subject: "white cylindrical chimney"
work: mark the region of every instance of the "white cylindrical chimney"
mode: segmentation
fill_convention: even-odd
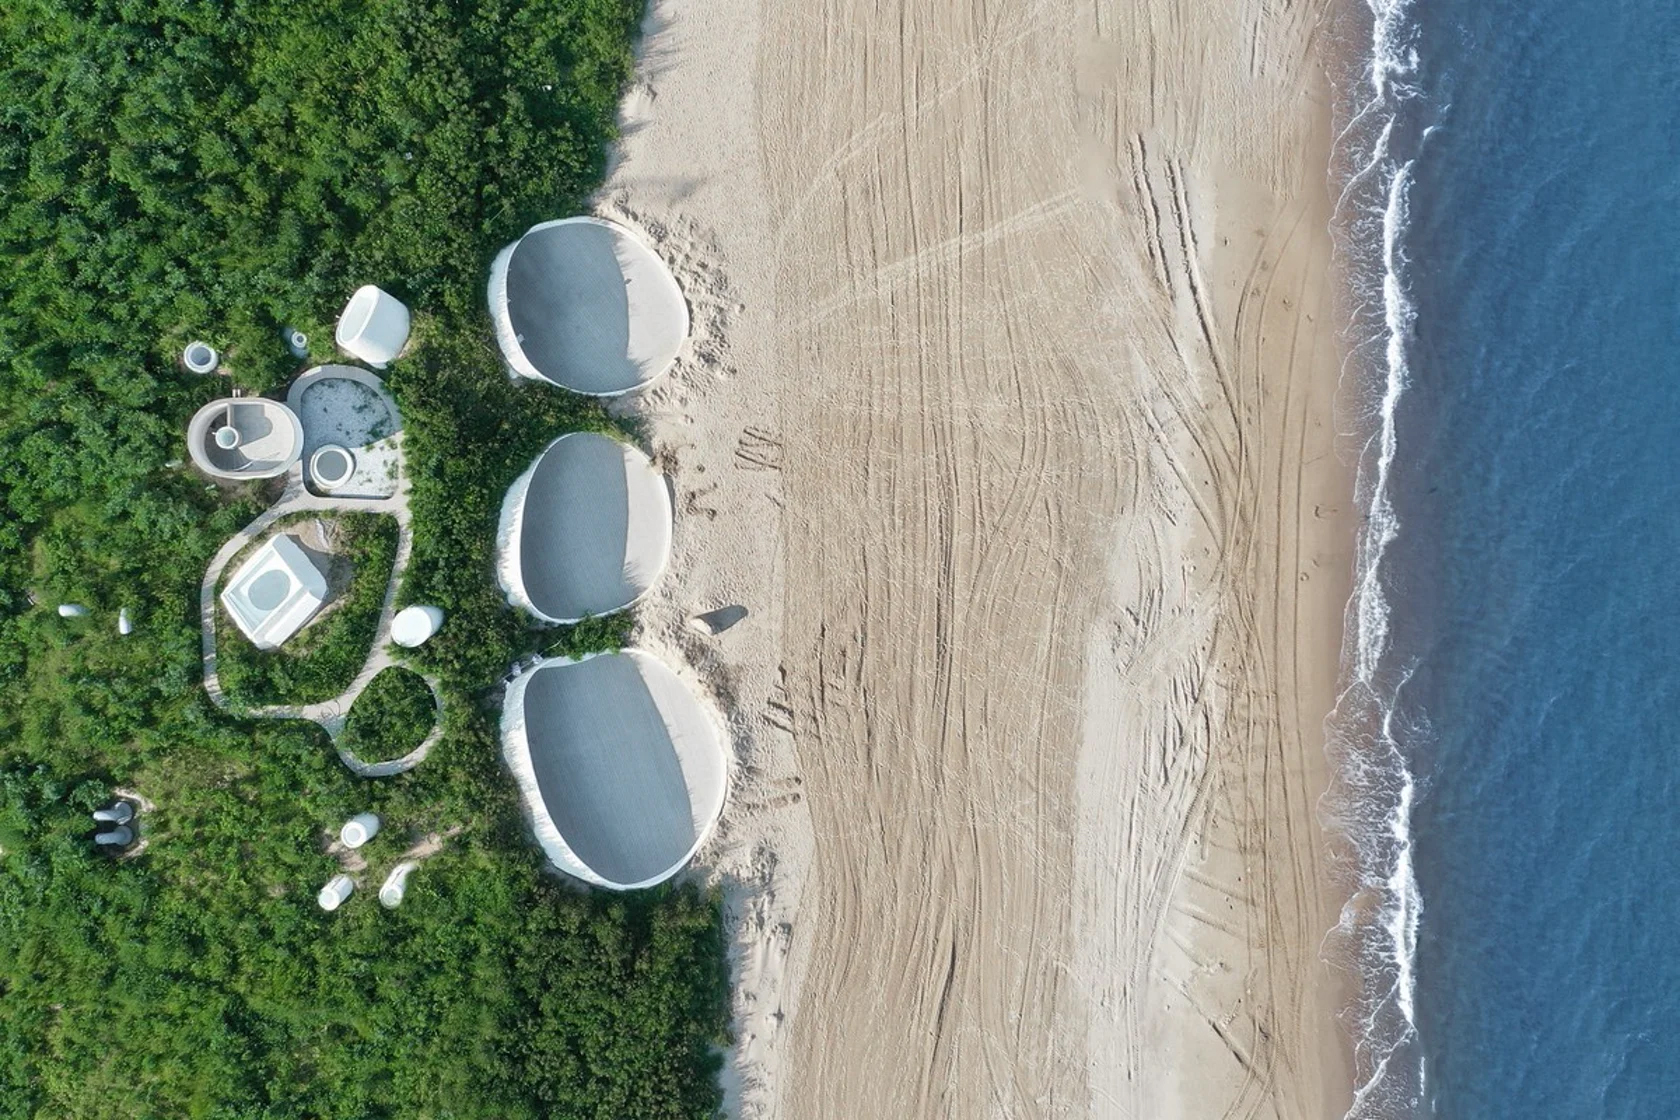
[[[375,813],[367,812],[356,815],[342,826],[339,839],[348,848],[355,849],[361,847],[378,833],[381,823],[379,818]]]
[[[334,911],[348,899],[354,890],[354,882],[348,875],[340,874],[331,879],[318,893],[318,904],[325,911]]]
[[[411,605],[398,612],[394,618],[391,629],[391,640],[401,647],[414,648],[424,643],[438,631],[444,619],[444,613],[440,608],[429,605]]]
[[[387,908],[396,908],[402,901],[405,895],[407,878],[418,865],[413,861],[403,861],[392,869],[380,890],[379,897],[381,904]]]

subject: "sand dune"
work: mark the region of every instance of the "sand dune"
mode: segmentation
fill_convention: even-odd
[[[755,5],[738,0],[671,0],[654,8],[644,74],[603,210],[639,228],[671,259],[695,307],[696,339],[671,379],[642,402],[679,493],[676,558],[648,622],[653,641],[678,647],[713,683],[738,743],[738,781],[709,863],[731,890],[740,989],[731,1088],[743,1114],[803,1117],[1338,1116],[1348,1087],[1335,981],[1317,950],[1335,916],[1314,819],[1347,580],[1346,474],[1334,450],[1336,376],[1326,182],[1328,105],[1312,41],[1321,9],[1304,4],[1148,2]],[[748,620],[713,640],[684,625],[686,616],[729,602],[748,607]]]

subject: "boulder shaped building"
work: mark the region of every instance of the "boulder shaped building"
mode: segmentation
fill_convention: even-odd
[[[568,623],[626,608],[652,588],[668,562],[672,538],[672,504],[666,482],[647,457],[635,448],[598,433],[571,433],[551,443],[511,487],[504,501],[498,531],[497,576],[511,603],[550,623]]]
[[[512,372],[588,395],[615,396],[646,386],[670,368],[689,329],[688,307],[672,274],[650,248],[623,226],[594,217],[575,217],[537,225],[495,257],[489,278],[488,301],[498,343]]]
[[[576,659],[549,659],[508,685],[501,728],[504,755],[515,776],[541,848],[558,868],[585,882],[617,891],[650,887],[675,875],[705,842],[720,816],[727,789],[727,763],[721,730],[700,701],[664,662],[643,651],[630,651]]]

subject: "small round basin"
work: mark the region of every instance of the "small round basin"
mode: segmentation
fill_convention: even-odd
[[[354,471],[355,460],[353,455],[347,448],[334,444],[327,444],[316,450],[310,459],[310,472],[312,480],[323,489],[332,490],[348,482]]]
[[[276,569],[264,573],[256,578],[248,588],[247,597],[254,607],[260,610],[269,611],[278,608],[291,592],[293,583],[292,577],[286,571]]]
[[[194,341],[184,349],[183,358],[184,363],[191,372],[199,374],[207,374],[215,370],[219,360],[219,356],[215,349],[201,341]]]

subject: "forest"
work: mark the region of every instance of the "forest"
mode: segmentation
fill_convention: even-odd
[[[10,0],[0,7],[0,438],[0,1117],[471,1117],[710,1118],[718,1114],[717,1057],[727,1038],[727,979],[718,899],[691,884],[618,897],[574,889],[547,872],[528,836],[496,746],[496,685],[514,659],[537,648],[604,649],[625,640],[623,616],[560,632],[533,632],[498,596],[490,571],[495,516],[503,490],[542,445],[564,430],[612,427],[597,407],[548,387],[511,383],[498,361],[482,299],[492,254],[534,222],[580,211],[600,180],[642,13],[640,0]],[[304,722],[240,721],[213,708],[200,683],[197,585],[213,552],[273,498],[272,488],[221,489],[181,465],[186,418],[229,383],[180,370],[181,345],[201,337],[222,351],[234,385],[272,393],[303,366],[280,344],[282,326],[306,330],[316,362],[331,359],[331,324],[351,290],[376,282],[414,309],[416,345],[386,376],[404,413],[416,546],[401,598],[443,606],[449,620],[418,661],[444,683],[444,738],[420,767],[395,779],[359,780],[341,765],[323,731]],[[360,894],[329,915],[313,893],[339,867],[326,842],[349,813],[373,809],[386,826],[360,853],[377,876],[416,842],[437,841],[393,911]],[[144,849],[117,860],[93,846],[91,812],[118,792],[139,806]],[[395,677],[360,716],[361,732],[412,736],[424,717],[417,698]],[[258,696],[325,687],[344,669],[336,661],[304,671],[251,658],[245,684]],[[120,636],[114,619],[126,607],[134,633]]]

